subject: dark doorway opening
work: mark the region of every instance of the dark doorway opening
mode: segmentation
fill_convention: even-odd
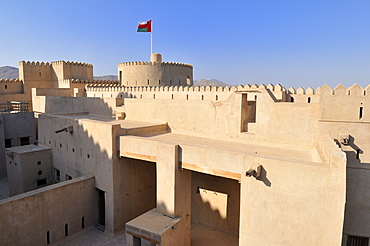
[[[105,192],[101,190],[98,189],[98,228],[104,231],[105,227]]]

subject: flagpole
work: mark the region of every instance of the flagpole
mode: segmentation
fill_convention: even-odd
[[[150,31],[151,37],[151,53],[150,56],[153,52],[152,47],[152,35],[153,31],[152,18],[151,20],[151,24],[150,22],[151,26],[151,33]]]

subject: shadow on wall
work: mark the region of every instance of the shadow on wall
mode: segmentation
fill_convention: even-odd
[[[263,182],[266,186],[271,187],[271,183],[269,179],[267,177],[267,173],[266,169],[262,166],[261,167],[261,171],[260,176],[256,179]]]
[[[362,164],[370,164],[370,163],[366,163],[362,162],[361,161],[360,155],[363,154],[363,150],[361,150],[361,148],[355,144],[355,139],[353,136],[349,135],[349,140],[348,145],[354,150],[352,151],[343,151],[346,153],[347,157],[347,162],[352,161],[357,161]]]
[[[191,207],[191,220],[192,226],[199,224],[204,225],[218,231],[231,235],[235,237],[239,237],[239,227],[240,205],[240,185],[238,181],[206,174],[196,172],[192,171]]]

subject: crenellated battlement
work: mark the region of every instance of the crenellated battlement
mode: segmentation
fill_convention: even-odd
[[[19,68],[21,65],[26,66],[38,66],[47,67],[51,67],[52,64],[48,62],[30,61],[20,61],[19,64]]]
[[[80,66],[89,67],[93,67],[93,65],[88,63],[82,62],[66,61],[63,60],[59,61],[54,61],[50,63],[53,65],[62,65],[62,64],[74,66]]]
[[[23,81],[18,79],[0,79],[0,83],[23,83]]]
[[[140,65],[155,66],[159,65],[162,66],[179,66],[194,67],[190,64],[183,63],[171,62],[160,62],[142,61],[133,61],[131,62],[126,62],[120,63],[117,65],[122,66],[136,66]]]
[[[86,80],[74,79],[68,80],[70,79],[64,81],[71,83],[80,83],[96,85],[96,84],[107,85],[118,85],[119,83],[119,81],[115,80]]]

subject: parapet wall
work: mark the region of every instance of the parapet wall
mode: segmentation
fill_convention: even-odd
[[[0,94],[16,94],[23,93],[23,81],[18,79],[0,79]]]
[[[0,228],[1,232],[0,241],[0,245],[41,245],[54,244],[83,230],[97,224],[97,200],[95,186],[95,180],[93,176],[87,176],[52,185],[5,199],[0,201]]]

